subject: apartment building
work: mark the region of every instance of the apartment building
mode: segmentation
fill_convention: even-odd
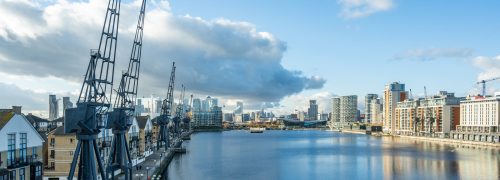
[[[495,142],[500,142],[500,123],[499,119],[500,115],[500,92],[496,92],[494,96],[490,97],[478,96],[469,96],[464,100],[460,102],[460,122],[455,131],[452,132],[452,138],[457,139],[472,141]]]
[[[396,123],[395,110],[397,106],[397,102],[400,102],[406,100],[408,96],[408,92],[406,91],[405,90],[405,84],[402,84],[398,82],[393,82],[393,83],[386,85],[384,91],[384,101],[383,108],[384,112],[383,129],[384,132],[394,134],[396,131]]]
[[[395,110],[396,134],[409,135],[440,137],[448,137],[451,130],[454,130],[459,121],[460,106],[459,106],[460,98],[454,96],[454,93],[449,93],[446,91],[440,91],[438,94],[430,97],[415,99],[408,99],[397,103],[397,106]]]
[[[42,148],[45,141],[36,130],[23,114],[21,114],[21,106],[16,106],[11,109],[0,109],[0,140],[0,165],[0,179],[22,179],[41,180],[43,172],[43,159]]]
[[[417,116],[417,109],[419,105],[420,101],[418,100],[408,99],[401,102],[398,102],[395,111],[395,120],[396,118],[395,124],[396,134],[405,135],[413,135],[416,130],[414,129],[417,125],[415,124]]]
[[[48,133],[47,138],[46,155],[47,157],[47,164],[45,164],[45,168],[44,179],[66,179],[68,175],[71,165],[73,158],[74,152],[76,148],[78,141],[75,133],[65,133],[63,128],[65,127],[61,126]],[[101,131],[98,135],[97,143],[99,147],[100,156],[103,161],[104,166],[107,166],[108,157],[110,154],[113,135],[110,129],[101,129]],[[75,178],[78,174],[78,168],[75,172]]]

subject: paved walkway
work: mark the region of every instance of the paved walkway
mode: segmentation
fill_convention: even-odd
[[[135,180],[144,180],[148,179],[148,176],[152,176],[156,169],[160,167],[160,164],[165,157],[166,152],[160,159],[161,153],[164,152],[163,148],[159,149],[161,150],[156,151],[145,159],[146,160],[133,167],[132,168],[132,178]],[[115,179],[123,180],[125,179],[125,175],[123,173],[118,175]]]

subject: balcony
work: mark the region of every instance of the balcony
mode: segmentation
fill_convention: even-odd
[[[8,160],[7,162],[8,162],[7,168],[9,169],[13,169],[26,166],[33,164],[40,163],[41,160],[37,159],[38,155],[34,154],[36,155],[32,155],[31,159],[28,155],[25,159],[19,157],[14,159],[11,161]]]

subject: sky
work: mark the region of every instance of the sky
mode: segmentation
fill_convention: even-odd
[[[331,96],[358,95],[359,109],[363,109],[363,97],[369,93],[381,94],[385,84],[396,81],[406,84],[407,89],[411,89],[414,97],[423,96],[425,86],[429,95],[441,90],[454,92],[459,96],[480,93],[477,81],[500,76],[500,21],[500,1],[450,1],[350,0],[319,0],[315,1],[263,0],[242,1],[232,0],[195,1],[190,0],[149,0],[147,5],[139,96],[165,96],[172,61],[177,61],[176,83],[185,85],[189,94],[202,98],[208,95],[219,98],[226,111],[231,111],[238,101],[244,101],[246,110],[265,108],[278,114],[292,113],[295,109],[307,111],[308,99],[318,99],[320,111],[329,112]],[[48,105],[48,94],[71,97],[74,102],[78,94],[89,59],[88,50],[97,47],[106,4],[105,0],[82,0],[78,1],[62,0],[0,0],[0,77],[0,107],[7,108],[13,105],[23,105],[23,110],[47,117]],[[122,0],[116,73],[120,73],[127,63],[141,1]],[[488,94],[500,90],[500,80],[487,83]]]

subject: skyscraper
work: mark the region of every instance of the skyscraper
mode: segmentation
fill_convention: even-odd
[[[310,100],[310,105],[308,109],[308,114],[309,120],[318,120],[317,115],[318,117],[318,105],[316,100]]]
[[[234,111],[234,114],[243,114],[243,102],[239,101],[237,102],[236,103],[236,107]]]
[[[49,95],[49,120],[53,120],[58,118],[58,101],[56,97],[56,95]]]
[[[63,117],[65,114],[65,110],[69,108],[72,108],[73,107],[73,103],[70,101],[70,97],[63,97]]]
[[[376,115],[373,114],[373,110],[371,105],[372,101],[376,101],[378,97],[378,95],[376,94],[367,94],[365,97],[365,122],[369,122],[369,123],[373,121],[373,116],[377,116]]]
[[[202,109],[202,103],[200,99],[199,98],[195,98],[194,100],[193,98],[193,111],[201,111]]]
[[[403,101],[407,99],[408,93],[405,89],[405,84],[402,84],[398,82],[394,82],[385,86],[384,95],[384,114],[383,129],[385,132],[389,132],[393,134],[394,134],[396,129],[395,128],[396,123],[395,114],[395,110],[397,106],[397,102],[399,102]]]

